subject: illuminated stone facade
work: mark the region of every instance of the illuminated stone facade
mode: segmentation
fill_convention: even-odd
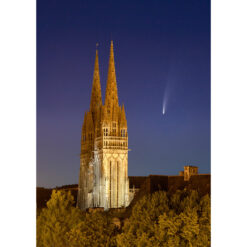
[[[194,175],[198,175],[198,167],[194,166],[184,166],[184,171],[183,176],[184,174],[184,179],[185,181],[189,181],[191,176]]]
[[[99,71],[98,54],[96,50],[96,55],[93,79],[90,108],[85,114],[82,129],[79,182],[77,206],[84,210],[88,208],[98,207],[102,207],[106,210],[110,208],[119,208],[129,206],[129,190],[128,167],[128,139],[127,124],[124,106],[119,106],[114,58],[113,43],[111,41],[109,64],[105,100],[105,105],[102,104],[101,88]]]

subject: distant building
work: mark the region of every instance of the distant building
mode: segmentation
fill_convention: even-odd
[[[127,123],[124,106],[119,106],[117,85],[114,59],[113,42],[111,42],[109,64],[105,100],[105,105],[102,104],[101,88],[99,71],[98,54],[96,49],[96,55],[93,79],[90,108],[85,114],[82,129],[80,167],[77,206],[84,210],[88,208],[103,208],[105,209],[125,207],[129,205],[129,190],[128,167],[128,138]]]
[[[129,191],[130,201],[131,205],[141,198],[143,196],[147,194],[153,193],[157,191],[166,191],[169,193],[174,193],[178,190],[185,190],[183,189],[192,190],[196,190],[202,196],[210,193],[211,183],[211,178],[210,174],[198,174],[198,167],[194,166],[184,166],[184,171],[180,171],[178,175],[150,175],[146,177],[129,176],[130,192]]]
[[[187,181],[189,180],[192,175],[197,175],[198,173],[198,167],[194,166],[184,166],[184,180]]]

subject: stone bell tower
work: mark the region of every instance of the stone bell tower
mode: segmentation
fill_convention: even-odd
[[[82,129],[79,182],[77,206],[82,209],[97,207],[104,207],[104,209],[125,207],[129,205],[129,191],[128,168],[128,140],[127,123],[124,106],[119,106],[113,47],[113,42],[111,42],[109,63],[107,83],[105,97],[105,105],[102,104],[101,88],[100,81],[98,55],[97,49],[96,54],[93,79],[90,108],[85,114]]]

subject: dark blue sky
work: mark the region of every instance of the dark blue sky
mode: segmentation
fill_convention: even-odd
[[[110,44],[111,38],[114,43],[115,59],[119,98],[120,103],[124,103],[128,122],[129,142],[129,175],[170,174],[177,174],[187,164],[198,165],[200,173],[210,173],[210,2],[206,0],[126,1],[38,0],[37,5],[37,186],[51,187],[78,182],[81,128],[85,111],[89,109],[95,54],[95,44],[99,42],[99,61],[102,91],[103,99],[105,93]],[[166,115],[162,115],[162,107],[164,95],[167,101]]]

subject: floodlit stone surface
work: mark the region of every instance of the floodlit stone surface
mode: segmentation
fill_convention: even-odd
[[[184,166],[184,174],[183,172],[184,176],[184,180],[187,181],[189,181],[191,176],[193,175],[197,175],[198,173],[198,167],[194,166]]]
[[[110,208],[119,208],[129,206],[129,190],[128,167],[128,142],[127,123],[124,106],[119,106],[115,67],[114,59],[113,42],[111,42],[109,65],[106,91],[105,98],[105,105],[102,104],[101,88],[99,71],[98,54],[96,50],[96,55],[90,106],[90,110],[85,113],[82,129],[80,169],[77,206],[83,210],[94,207],[102,207],[106,210]]]

